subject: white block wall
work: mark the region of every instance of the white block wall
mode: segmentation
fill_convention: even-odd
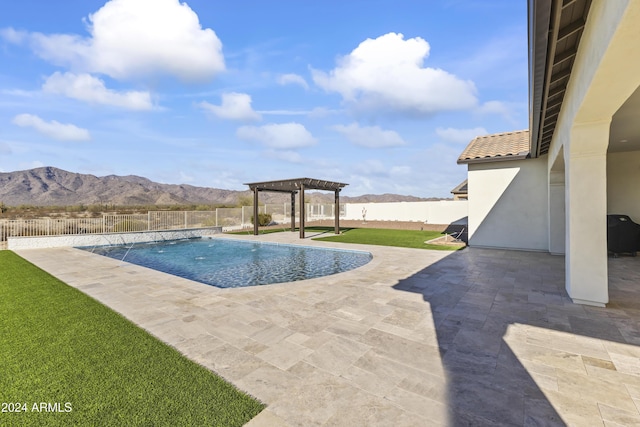
[[[363,220],[363,209],[366,209],[366,220],[373,221],[406,221],[425,222],[431,224],[442,224],[447,225],[460,220],[466,218],[468,214],[468,201],[464,200],[457,201],[432,201],[410,202],[376,203],[351,203],[345,204],[346,215],[341,219],[350,220]]]

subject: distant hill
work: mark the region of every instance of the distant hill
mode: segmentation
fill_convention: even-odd
[[[160,184],[143,177],[133,175],[123,176],[110,175],[102,177],[65,171],[54,167],[43,167],[22,171],[0,173],[0,202],[10,206],[26,205],[43,206],[61,206],[103,204],[112,204],[121,206],[134,205],[185,205],[189,204],[206,205],[237,205],[241,198],[251,197],[252,193],[248,190],[238,191],[194,186],[185,184]],[[375,195],[368,195],[354,197],[342,196],[341,202],[346,203],[438,200],[391,194]],[[290,201],[289,196],[277,193],[260,192],[260,201],[266,203],[278,203]],[[333,193],[307,192],[307,199],[313,203],[333,203]]]

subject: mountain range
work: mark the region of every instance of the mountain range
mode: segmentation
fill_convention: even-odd
[[[8,206],[30,205],[39,206],[61,206],[107,204],[122,206],[139,205],[221,205],[234,206],[252,196],[251,190],[240,191],[201,187],[184,184],[161,184],[142,177],[133,175],[123,176],[110,175],[102,177],[65,171],[54,167],[42,167],[28,170],[4,173],[0,173],[0,202]],[[393,194],[372,195],[368,194],[355,197],[341,196],[341,203],[387,202],[440,200],[436,198],[423,198]],[[289,201],[289,195],[276,193],[260,192],[260,201],[266,203],[280,203]],[[333,193],[307,192],[306,197],[310,203],[333,203]]]

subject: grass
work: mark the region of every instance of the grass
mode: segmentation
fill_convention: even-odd
[[[315,238],[314,240],[375,245],[438,250],[458,250],[464,246],[442,245],[426,244],[423,242],[443,236],[440,232],[436,231],[403,230],[387,229],[360,228],[344,229],[340,235],[330,235],[326,237]],[[327,231],[332,232],[333,228],[327,226]]]
[[[345,243],[365,244],[387,246],[424,249],[453,251],[461,249],[465,246],[453,245],[446,245],[426,244],[425,241],[431,240],[444,235],[440,232],[436,231],[402,230],[392,229],[358,228],[340,228],[341,235],[328,234],[334,232],[334,227],[322,226],[305,227],[305,233],[326,233],[327,237],[317,237],[312,239]],[[277,233],[285,231],[290,231],[290,228],[274,228],[266,229],[260,228],[259,234],[266,234]],[[253,229],[226,233],[241,235],[253,234]],[[298,227],[295,231],[299,231]]]
[[[100,303],[49,275],[10,251],[0,251],[0,392],[0,402],[26,404],[27,413],[0,413],[0,425],[115,425],[119,426],[154,425],[201,425],[239,426],[246,423],[263,409],[264,405],[242,393],[203,367],[187,359],[176,350],[160,341]],[[60,409],[56,412],[34,412],[41,402],[49,403],[49,409]]]

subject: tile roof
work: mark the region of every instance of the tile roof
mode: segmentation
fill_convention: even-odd
[[[529,156],[530,147],[528,130],[522,130],[476,137],[467,146],[458,159],[457,164],[464,164],[492,161],[522,159]]]
[[[468,181],[466,178],[463,182],[458,185],[452,190],[451,191],[452,194],[467,194],[468,192]]]

